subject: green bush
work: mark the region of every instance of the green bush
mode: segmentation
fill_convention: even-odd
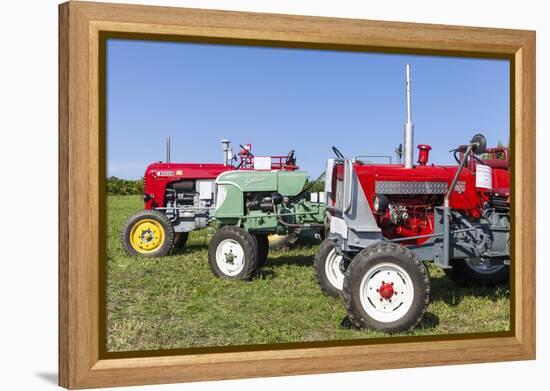
[[[144,192],[144,178],[137,180],[131,180],[121,179],[114,176],[107,178],[107,195],[142,195]]]

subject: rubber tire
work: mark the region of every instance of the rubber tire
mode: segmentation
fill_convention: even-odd
[[[269,244],[268,235],[264,234],[256,234],[258,235],[253,235],[256,241],[257,248],[258,250],[257,261],[258,267],[262,267],[265,263],[267,259],[269,252],[269,248],[270,248]]]
[[[259,255],[255,237],[242,228],[235,226],[224,226],[214,234],[209,244],[208,253],[208,261],[211,269],[214,275],[221,278],[240,280],[251,280],[256,274],[258,269],[257,256]],[[232,239],[238,242],[243,249],[244,255],[244,266],[240,273],[234,276],[229,276],[223,273],[219,268],[216,261],[216,250],[219,244],[226,239]]]
[[[179,233],[175,233],[174,241],[173,246],[175,249],[179,249],[184,248],[188,240],[189,234],[189,232],[181,232]]]
[[[409,249],[394,243],[377,243],[364,249],[354,257],[345,274],[343,294],[345,306],[347,310],[349,318],[356,327],[361,328],[369,327],[389,333],[406,332],[415,327],[422,319],[428,307],[430,292],[430,279],[427,269],[420,259]],[[368,315],[361,305],[359,291],[362,279],[369,269],[378,264],[388,262],[394,263],[404,269],[409,275],[412,281],[414,289],[413,301],[410,309],[402,318],[392,322],[379,322]]]
[[[465,260],[459,259],[455,259],[450,261],[452,269],[444,269],[446,276],[459,286],[463,287],[474,286],[480,286],[491,287],[504,284],[509,283],[510,279],[509,266],[505,266],[496,272],[491,274],[484,274],[478,273],[466,264]]]
[[[342,291],[331,283],[327,277],[325,268],[326,260],[331,251],[335,248],[333,241],[326,238],[320,245],[318,251],[315,256],[314,261],[314,267],[317,280],[320,287],[324,294],[329,296],[336,297],[341,297]]]
[[[143,210],[136,213],[128,218],[121,231],[121,243],[123,248],[127,255],[134,257],[162,257],[167,255],[172,248],[174,241],[175,234],[172,226],[165,214],[163,212],[156,210]],[[148,254],[138,253],[132,246],[130,242],[130,235],[132,227],[141,219],[151,219],[160,223],[164,229],[165,235],[165,239],[163,244],[160,248],[153,252]]]

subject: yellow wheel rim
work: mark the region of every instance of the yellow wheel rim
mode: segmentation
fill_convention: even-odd
[[[134,250],[143,254],[147,254],[155,251],[162,246],[165,240],[165,234],[164,229],[160,223],[152,219],[144,219],[135,223],[130,232],[130,242]]]

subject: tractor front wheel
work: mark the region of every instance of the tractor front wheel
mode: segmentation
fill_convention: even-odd
[[[478,286],[486,286],[490,287],[507,283],[509,282],[509,266],[502,264],[492,264],[488,259],[478,258],[474,258],[470,259],[457,259],[451,260],[452,269],[445,269],[445,274],[455,283],[460,286],[467,286],[471,285]]]
[[[378,243],[364,249],[354,257],[345,274],[343,292],[344,299],[349,319],[359,328],[369,327],[390,333],[408,331],[417,325],[423,317],[429,304],[430,280],[426,267],[415,254],[406,248],[397,244],[389,243]]]
[[[165,214],[156,210],[143,210],[131,216],[126,222],[121,232],[121,240],[122,246],[126,253],[131,256],[160,257],[167,255],[173,246],[174,236],[174,232],[173,228]]]
[[[254,276],[257,270],[257,263],[258,252],[256,240],[252,235],[242,228],[235,226],[225,226],[216,232],[209,243],[208,256],[209,265],[213,273],[218,277],[232,279],[249,280]]]
[[[323,292],[327,295],[335,297],[339,297],[342,291],[344,282],[344,273],[343,264],[344,260],[343,256],[338,254],[332,240],[326,239],[321,243],[314,260],[314,265],[317,281]]]

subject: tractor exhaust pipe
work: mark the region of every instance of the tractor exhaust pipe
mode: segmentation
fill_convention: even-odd
[[[166,143],[166,163],[170,163],[171,161],[170,156],[171,148],[171,144],[170,146],[171,141],[169,137],[168,136]]]
[[[403,158],[403,163],[405,168],[413,168],[413,162],[414,126],[412,122],[411,99],[411,89],[410,68],[410,64],[406,64],[406,122],[404,128]]]
[[[224,139],[222,140],[221,140],[224,157],[224,166],[228,166],[231,160],[229,154],[230,156],[229,150],[230,140]]]

